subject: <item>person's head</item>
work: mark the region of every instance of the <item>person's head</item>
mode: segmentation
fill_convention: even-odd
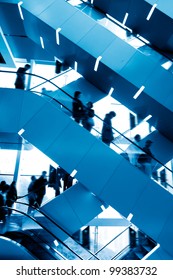
[[[147,140],[145,143],[146,148],[147,147],[150,147],[153,142],[151,140]]]
[[[31,176],[31,181],[35,181],[36,180],[36,176],[34,175]]]
[[[75,98],[79,99],[80,98],[82,93],[79,91],[75,91],[74,95],[74,99]]]
[[[138,134],[137,133],[134,137],[135,141],[139,142],[141,140],[141,136]]]
[[[45,179],[47,172],[46,171],[42,171],[42,175]]]
[[[25,64],[24,69],[25,67],[26,71],[30,69],[31,68],[30,64]]]
[[[93,104],[90,100],[86,105],[88,108],[93,108]]]
[[[111,111],[110,110],[109,115],[111,119],[115,117],[116,115],[117,114],[113,111]]]
[[[2,186],[6,185],[6,181],[2,180],[4,181],[1,181],[0,185]]]

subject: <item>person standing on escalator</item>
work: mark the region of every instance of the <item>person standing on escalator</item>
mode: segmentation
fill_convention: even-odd
[[[26,71],[27,71],[31,68],[30,64],[25,64],[25,66],[23,67],[19,67],[16,74],[17,75],[15,83],[15,88],[18,89],[23,89],[24,91],[25,87],[25,75]]]
[[[116,115],[117,114],[113,111],[110,111],[110,112],[106,114],[104,120],[103,119],[102,134],[102,140],[106,145],[110,146],[110,144],[114,139],[112,124],[112,117],[113,119]]]
[[[44,196],[46,193],[46,186],[48,183],[48,181],[46,177],[47,172],[45,171],[43,171],[41,175],[34,183],[33,188],[36,194],[36,203],[37,207],[40,207],[42,203]]]
[[[77,123],[80,123],[83,119],[85,115],[84,105],[83,104],[81,100],[82,93],[79,91],[75,91],[74,96],[74,98],[72,104],[72,116]]]

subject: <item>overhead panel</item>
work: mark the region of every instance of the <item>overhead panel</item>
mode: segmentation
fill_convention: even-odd
[[[9,89],[7,89],[5,95],[4,93],[4,89],[1,89],[0,94],[0,101],[1,99],[0,106],[0,111],[2,116],[3,116],[1,121],[0,124],[0,131],[3,132],[16,132],[20,129],[19,125],[20,119],[20,111],[21,109],[24,96],[22,95],[23,91],[21,90],[16,90],[16,94],[14,95],[12,91]]]
[[[104,51],[105,51],[114,40],[117,40],[117,37],[111,32],[106,29],[103,29],[103,27],[95,23],[95,24],[93,28],[86,34],[84,34],[83,38],[78,42],[78,46],[83,49],[95,58],[99,57],[99,55],[102,55]],[[93,39],[95,43],[96,42],[97,43],[93,44]]]
[[[173,107],[168,104],[166,106],[166,101],[168,97],[168,96],[172,95],[173,89],[173,77],[172,73],[164,71],[166,70],[160,67],[157,67],[148,77],[148,78],[145,83],[145,89],[148,94],[154,99],[156,100],[164,106],[168,108],[173,112]]]
[[[37,4],[36,5],[34,1],[23,0],[23,5],[22,3],[21,7],[24,5],[27,10],[32,10],[32,13],[36,16],[38,16],[51,5],[57,0],[37,0]],[[58,0],[59,2],[62,0]]]
[[[125,78],[131,82],[139,88],[143,85],[145,86],[146,80],[150,77],[151,73],[155,72],[155,69],[161,68],[159,63],[152,60],[148,57],[144,55],[138,51],[136,51],[129,61],[127,63],[120,72],[121,75]],[[155,91],[155,88],[152,88],[152,91]]]
[[[98,195],[101,191],[103,187],[106,183],[115,170],[122,160],[122,157],[113,153],[112,152],[109,147],[108,147],[99,140],[95,139],[97,140],[90,150],[86,153],[85,157],[80,161],[76,168],[78,171],[77,175],[77,179],[82,182],[85,186],[96,194]],[[85,168],[87,165],[89,168]],[[105,161],[106,159],[106,163],[105,165]],[[90,184],[87,183],[90,182]]]
[[[158,242],[161,244],[163,244],[163,247],[168,248],[167,251],[170,252],[173,250],[173,246],[172,242],[169,242],[169,238],[173,235],[173,222],[172,218],[173,212],[173,208],[165,222],[164,226],[163,226],[159,236],[158,238]]]
[[[67,190],[48,203],[41,207],[41,210],[45,213],[59,225],[66,230],[69,234],[73,234],[83,226],[84,226],[91,220],[103,211],[101,208],[102,203],[100,202],[98,198],[86,189],[84,188],[82,184],[78,183]]]
[[[23,134],[21,135],[25,138],[29,140],[28,141],[32,140],[33,145],[34,145],[44,152],[54,140],[57,136],[61,134],[64,129],[65,126],[67,126],[70,120],[68,116],[65,115],[62,123],[61,116],[61,111],[60,111],[55,107],[48,103],[46,103],[46,105],[41,108],[24,126],[23,129],[25,130]],[[52,129],[55,119],[57,119],[59,123],[58,126],[54,127],[54,129]],[[49,116],[48,118],[47,112],[49,109]]]
[[[112,70],[119,74],[120,70],[126,65],[129,60],[134,54],[136,51],[136,49],[132,47],[125,42],[119,38],[117,37],[103,53],[102,55],[103,57],[102,61],[105,65],[109,66]],[[122,51],[123,48],[123,53]]]
[[[130,164],[129,163],[129,162],[125,160],[120,163],[120,164],[114,171],[114,172],[104,186],[100,194],[101,199],[105,198],[108,203],[125,217],[127,218],[130,213],[134,214],[133,213],[132,210],[134,206],[139,199],[143,194],[144,189],[149,185],[151,189],[152,187],[152,183],[150,179],[142,172],[141,171],[136,174],[136,168]],[[133,184],[129,184],[133,177],[134,179],[135,177]],[[139,182],[139,177],[140,179],[140,185]]]
[[[102,206],[102,202],[92,193],[85,188],[84,187],[82,184],[79,183],[75,185],[75,188],[70,189],[65,192],[64,191],[64,195],[70,204],[77,216],[78,216],[80,221],[81,221],[82,225],[86,225],[87,223],[103,211],[101,207]]]
[[[39,16],[39,19],[45,22],[53,28],[56,29],[59,27],[69,19],[73,14],[77,12],[77,9],[73,9],[75,8],[64,1],[60,0],[58,0],[58,5],[56,1],[45,9]]]
[[[52,142],[46,150],[46,154],[61,166],[67,171],[70,173],[75,169],[78,171],[77,165],[82,159],[88,151],[93,145],[96,140],[93,136],[86,131],[83,127],[79,126],[76,122],[69,119],[70,121],[69,125],[65,127],[61,133],[57,135],[56,139]],[[62,118],[64,115],[64,113],[62,113]],[[60,122],[61,118],[59,118]],[[69,118],[68,115],[67,118]]]
[[[29,91],[25,91],[23,95],[23,93],[19,92],[20,96],[22,94],[23,96],[22,100],[22,105],[20,111],[20,127],[22,127],[23,128],[30,120],[34,116],[44,107],[47,102],[44,98],[39,98],[41,97],[34,94],[35,93],[31,94]],[[29,111],[28,109],[29,107]]]
[[[140,229],[142,226],[143,232],[147,229],[148,233],[153,239],[158,240],[161,233],[170,215],[173,211],[173,203],[172,196],[171,194],[167,192],[161,187],[160,188],[153,185],[152,186],[146,185],[146,187],[141,197],[137,200],[135,207],[131,210],[134,215],[132,219],[132,223],[138,223]],[[169,230],[166,231],[168,232],[164,231],[165,237],[166,240],[166,235],[169,239]],[[162,197],[162,202],[160,205],[159,198],[160,197]],[[167,250],[169,253],[169,250],[167,246]],[[173,248],[170,248],[170,253],[172,249]]]
[[[79,11],[78,11],[72,15],[68,20],[61,25],[61,29],[60,33],[64,36],[66,37],[74,43],[78,43],[82,38],[86,36],[86,34],[96,26],[96,22],[88,17],[87,16],[85,20],[83,20],[83,14]]]

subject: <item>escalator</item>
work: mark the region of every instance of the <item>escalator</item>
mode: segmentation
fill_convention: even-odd
[[[6,222],[4,223],[4,227],[3,232],[0,236],[7,238],[14,241],[21,246],[27,250],[35,259],[44,260],[64,260],[68,259],[75,260],[79,260],[84,259],[80,255],[71,249],[67,244],[63,242],[53,233],[51,231],[48,227],[44,226],[32,216],[30,216],[23,212],[15,209],[12,209],[14,213],[21,215],[16,220],[16,225],[14,226],[13,216],[6,218]],[[1,259],[3,259],[3,252],[1,252]],[[18,225],[18,228],[15,226]],[[90,255],[92,254],[87,253]],[[22,218],[22,224],[21,220]],[[18,223],[19,220],[19,225]]]
[[[170,194],[123,158],[105,145],[101,141],[90,134],[77,124],[61,111],[56,108],[54,103],[50,103],[45,104],[38,96],[34,96],[27,92],[23,95],[16,90],[5,89],[6,93],[4,96],[4,88],[1,106],[8,104],[9,111],[6,122],[11,124],[11,118],[14,114],[14,107],[19,113],[20,117],[16,116],[18,122],[13,122],[18,131],[23,128],[25,132],[21,135],[70,173],[75,169],[77,170],[76,178],[91,192],[102,201],[114,208],[126,218],[131,214],[132,222],[140,229],[162,245],[171,254],[172,249],[169,243],[171,236],[167,230],[167,226],[171,227],[171,212],[173,208],[172,201],[172,195]],[[59,223],[58,218],[52,210],[56,204],[56,198],[42,207],[42,211]],[[70,200],[70,208],[82,218],[83,216],[79,209],[83,207],[82,203],[78,205],[71,204],[72,200],[69,191],[63,193],[66,197],[68,206]],[[33,102],[39,105],[34,115],[31,109],[29,113],[27,109],[32,107]],[[54,119],[54,126],[56,126],[56,130],[49,125],[50,119]],[[18,104],[16,109],[14,105],[14,100]],[[65,216],[70,213],[66,208]],[[26,112],[28,119],[31,121],[26,122]],[[10,99],[12,92],[15,97]],[[71,226],[69,222],[68,229],[70,230]],[[123,176],[126,172],[129,176]],[[164,207],[166,202],[167,208]],[[166,233],[167,239],[164,238]],[[10,125],[10,129],[14,127]]]
[[[141,119],[151,114],[150,124],[154,126],[169,139],[172,140],[172,121],[168,123],[167,120],[173,119],[171,100],[172,79],[172,75],[160,65],[158,61],[151,58],[120,38],[115,34],[101,25],[93,18],[91,18],[82,11],[66,2],[62,0],[57,2],[44,2],[37,11],[31,3],[23,3],[22,9],[25,20],[24,21],[25,30],[28,37],[36,43],[40,45],[40,35],[43,39],[45,49],[54,53],[57,57],[61,57],[68,64],[73,68],[76,60],[78,64],[78,72],[89,81],[104,92],[108,93],[111,88],[117,88],[112,94],[113,97],[131,110],[140,115]],[[55,15],[57,30],[54,27],[54,20],[51,20],[55,10],[59,13]],[[142,93],[138,98],[133,98],[139,89]],[[55,37],[59,36],[59,44],[56,43]],[[93,37],[98,41],[96,46],[94,42]],[[94,69],[98,63],[98,70]],[[79,33],[79,20],[81,24]],[[32,26],[28,23],[32,22]],[[63,19],[60,15],[63,14]]]
[[[13,241],[24,249],[36,259],[41,260],[112,260],[120,260],[141,259],[157,245],[154,241],[138,230],[137,232],[130,226],[128,226],[112,239],[98,250],[94,252],[83,247],[74,236],[76,235],[71,236],[48,217],[43,214],[40,210],[35,208],[31,217],[25,214],[20,211],[13,209],[13,213],[11,217],[7,217],[4,233],[0,233],[0,243],[2,237]],[[5,257],[5,255],[1,250],[0,259],[11,259]],[[121,245],[121,240],[125,237],[127,242]],[[51,223],[53,223],[57,230],[52,230]],[[37,216],[38,214],[42,216],[42,222]],[[128,232],[130,238],[128,243],[128,239],[126,236]],[[27,258],[25,256],[21,259]],[[63,235],[63,241],[61,240]]]

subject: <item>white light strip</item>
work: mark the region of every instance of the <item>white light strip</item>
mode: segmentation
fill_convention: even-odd
[[[160,244],[157,244],[150,252],[149,250],[149,254],[148,252],[141,260],[145,260],[149,258],[148,257],[154,253],[159,247],[160,249]]]
[[[104,211],[106,209],[104,205],[101,205],[101,209]]]
[[[60,45],[59,34],[59,33],[61,30],[61,28],[57,28],[59,29],[56,29],[56,42],[59,46]]]
[[[96,60],[94,68],[94,71],[97,71],[98,69],[99,63],[102,58],[102,56],[99,56]]]
[[[22,129],[18,132],[19,133],[17,134],[21,136],[25,131],[26,130]]]
[[[78,64],[76,60],[74,63],[74,69],[77,73]]]
[[[111,96],[114,90],[114,88],[112,86],[109,91],[108,96]]]
[[[40,36],[40,40],[41,46],[44,50],[44,44],[43,37]]]
[[[128,222],[129,220],[130,222],[133,217],[133,215],[134,214],[130,213],[127,218]]]
[[[144,119],[143,121],[145,121],[149,120],[152,116],[153,115],[149,115],[145,118]]]
[[[94,0],[91,0],[91,4],[95,3],[94,2]]]
[[[137,99],[142,92],[145,88],[145,86],[141,86],[140,88],[133,97],[135,99]]]
[[[157,5],[156,2],[152,7],[146,19],[146,20],[150,20],[151,17]]]
[[[71,177],[75,177],[76,173],[77,175],[77,170],[74,169],[71,173],[70,175]]]
[[[130,14],[126,13],[124,19],[123,18],[123,23],[121,24],[125,25],[126,22],[129,15]]]
[[[18,7],[21,19],[24,20],[24,19],[22,11],[21,6],[23,3],[21,0],[18,4]]]
[[[173,65],[173,63],[170,61],[166,61],[168,62],[163,63],[161,66],[167,70]]]
[[[56,240],[53,241],[53,242],[56,247],[59,245],[58,241]]]

